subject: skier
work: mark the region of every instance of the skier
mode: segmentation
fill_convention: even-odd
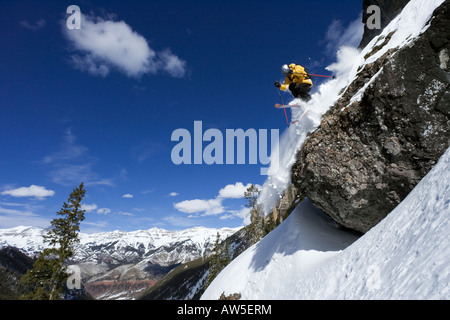
[[[295,98],[300,98],[306,102],[311,99],[310,92],[313,86],[312,81],[303,67],[299,65],[293,64],[282,66],[282,72],[286,77],[284,84],[280,84],[277,80],[274,86],[284,91],[288,88]]]

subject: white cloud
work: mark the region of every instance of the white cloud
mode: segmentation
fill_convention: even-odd
[[[121,197],[126,198],[133,198],[133,195],[131,194],[125,194]]]
[[[97,75],[105,77],[109,73],[111,68],[115,68],[124,73],[130,77],[138,77],[144,74],[150,73],[154,74],[161,70],[165,71],[174,77],[183,77],[186,69],[186,62],[180,59],[168,49],[158,52],[150,48],[146,40],[143,36],[132,30],[130,26],[123,21],[106,20],[102,18],[82,15],[82,28],[78,30],[74,29],[70,30],[64,27],[65,34],[79,53],[71,56],[71,62],[74,67],[82,71],[87,72],[92,75]]]
[[[193,200],[187,200],[174,204],[174,207],[178,210],[185,213],[199,213],[204,212],[205,215],[216,215],[225,212],[221,199],[216,199],[204,200],[197,199]]]
[[[251,185],[250,183],[244,186],[242,182],[236,182],[234,185],[230,184],[219,190],[219,197],[224,198],[235,198],[233,199],[243,198],[245,192]],[[255,186],[260,189],[261,187],[258,185]]]
[[[177,78],[181,78],[185,75],[186,69],[186,62],[178,58],[176,55],[172,54],[171,50],[170,49],[166,49],[159,53],[159,57],[162,68],[172,76]]]
[[[82,210],[84,210],[88,213],[94,212],[98,214],[105,214],[111,213],[111,209],[107,208],[99,208],[98,205],[94,204],[82,204],[81,207]]]
[[[4,195],[9,195],[15,197],[33,197],[40,200],[45,199],[45,197],[53,196],[56,193],[52,190],[48,190],[44,187],[42,186],[32,185],[28,187],[20,187],[20,188],[3,191],[1,194]]]
[[[81,206],[81,210],[85,210],[87,212],[91,212],[97,209],[99,207],[95,204],[82,204]]]
[[[180,194],[176,192],[172,192],[168,194],[170,195],[168,196],[175,197],[179,195]]]
[[[104,215],[111,213],[111,209],[107,208],[100,208],[97,210],[97,214],[106,214]]]
[[[233,217],[242,218],[246,224],[249,219],[249,214],[250,210],[247,208],[243,208],[236,210],[227,209],[222,203],[227,199],[240,199],[244,197],[244,193],[252,184],[245,185],[239,181],[234,184],[230,184],[219,190],[219,193],[217,197],[213,199],[202,200],[202,199],[187,200],[174,204],[175,209],[181,212],[190,214],[188,218],[195,218],[199,216],[198,214],[203,215],[217,215],[225,213],[230,213],[219,217],[222,219],[229,219]],[[260,189],[262,187],[256,184],[256,187]]]

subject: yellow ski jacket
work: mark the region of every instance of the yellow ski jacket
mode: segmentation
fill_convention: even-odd
[[[287,75],[284,84],[281,85],[280,89],[284,91],[285,91],[292,82],[294,82],[298,84],[306,83],[311,85],[311,88],[313,85],[312,80],[309,78],[304,68],[305,67],[299,66],[301,65],[290,64],[289,67],[293,72],[293,74]]]

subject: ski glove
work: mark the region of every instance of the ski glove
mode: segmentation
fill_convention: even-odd
[[[275,81],[275,83],[274,83],[276,88],[280,88],[281,86],[279,82],[280,81]]]

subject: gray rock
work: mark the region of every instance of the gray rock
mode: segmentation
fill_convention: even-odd
[[[414,43],[399,50],[390,50],[375,62],[362,68],[357,77],[340,99],[324,116],[320,128],[310,135],[297,155],[297,160],[292,169],[292,182],[298,190],[342,226],[362,232],[366,232],[380,221],[399,204],[436,163],[440,157],[450,145],[450,75],[444,56],[450,49],[450,0],[446,0],[436,11],[430,26]],[[364,92],[362,99],[349,105],[350,99],[365,83],[365,79],[373,77],[380,70],[379,75]]]

